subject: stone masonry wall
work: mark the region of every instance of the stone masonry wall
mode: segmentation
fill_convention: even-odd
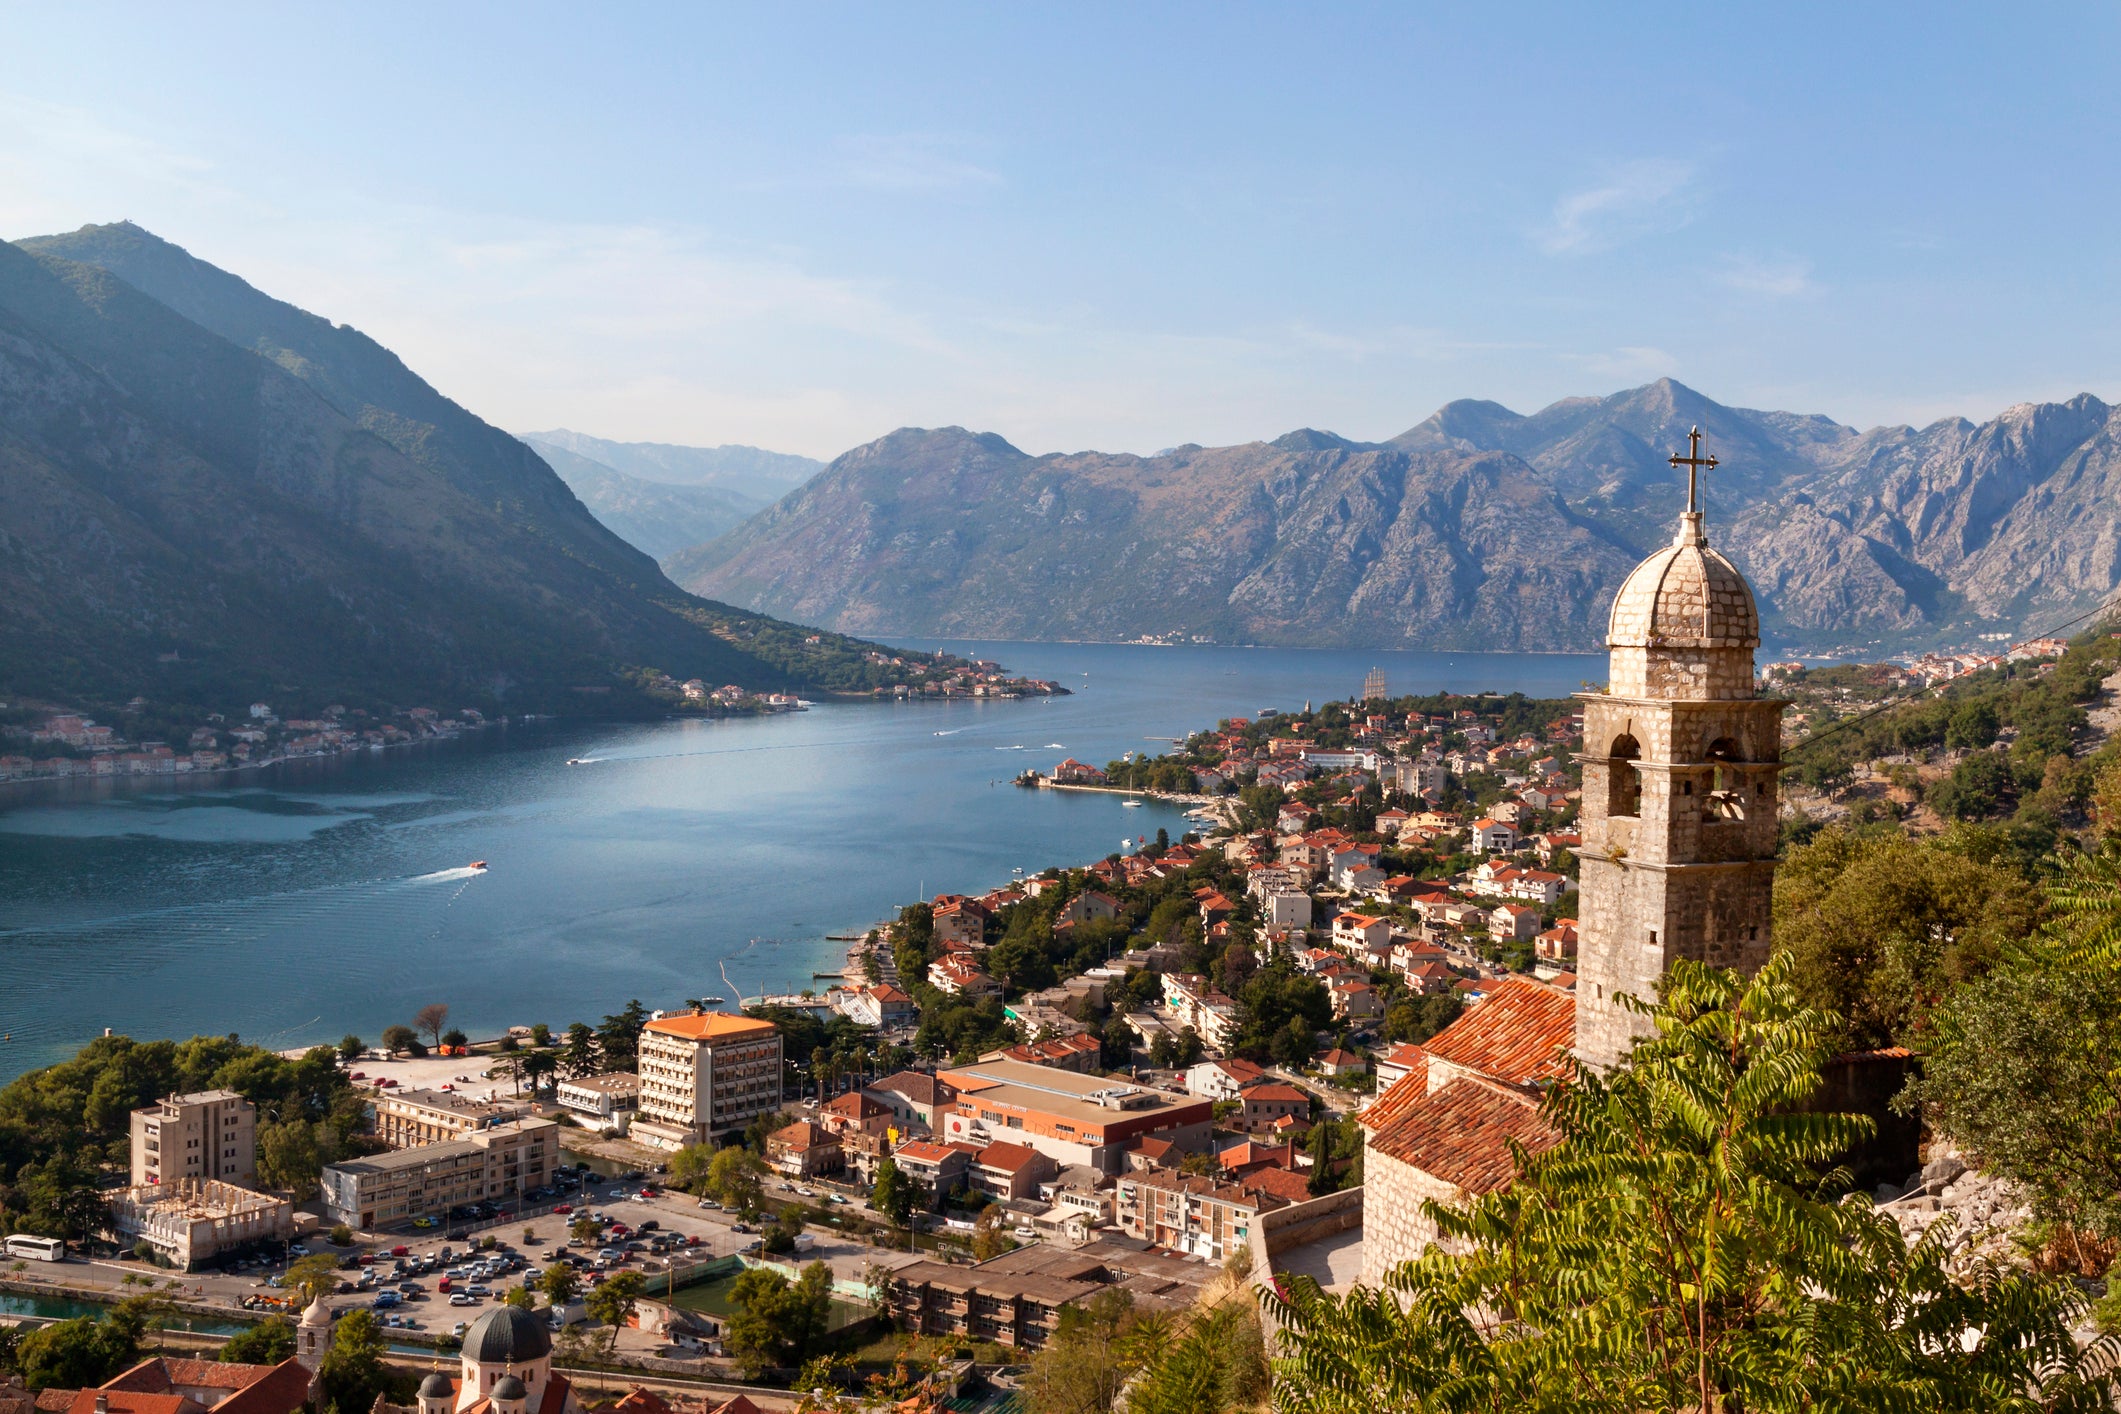
[[[1360,1284],[1381,1290],[1383,1276],[1393,1266],[1416,1257],[1437,1240],[1437,1229],[1421,1205],[1430,1199],[1449,1204],[1462,1204],[1467,1196],[1460,1190],[1404,1162],[1371,1148],[1364,1154],[1363,1255]]]

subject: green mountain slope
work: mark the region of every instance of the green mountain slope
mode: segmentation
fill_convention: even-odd
[[[0,602],[0,692],[86,703],[148,698],[223,705],[270,693],[284,699],[448,703],[549,711],[624,710],[624,667],[645,666],[765,690],[795,686],[874,686],[860,645],[684,595],[642,554],[601,526],[531,450],[444,399],[373,341],[281,303],[133,227],[105,227],[0,250]],[[59,257],[66,244],[120,271]],[[136,278],[189,308],[186,314],[132,282]]]

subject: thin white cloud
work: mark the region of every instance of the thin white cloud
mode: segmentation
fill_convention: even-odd
[[[843,177],[854,185],[882,190],[931,192],[952,189],[1000,185],[1001,174],[962,157],[963,141],[929,134],[860,134],[840,140],[844,158]]]
[[[1595,376],[1614,379],[1629,386],[1661,377],[1676,375],[1680,369],[1680,360],[1665,350],[1650,346],[1623,346],[1591,354],[1563,355],[1563,361]]]
[[[1549,222],[1535,236],[1540,248],[1552,255],[1583,254],[1603,250],[1647,234],[1678,228],[1691,219],[1690,190],[1695,175],[1693,164],[1675,159],[1637,159],[1612,168],[1597,184],[1565,195],[1556,202]]]
[[[1797,258],[1766,259],[1743,255],[1727,257],[1717,279],[1727,287],[1747,293],[1777,298],[1794,298],[1817,293],[1817,287],[1812,278],[1812,266],[1809,261]]]

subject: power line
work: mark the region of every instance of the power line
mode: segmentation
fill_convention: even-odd
[[[1843,719],[1810,736],[1790,749],[1784,760],[1808,749],[1841,731],[1893,710],[1909,705],[1932,693],[1940,693],[1960,679],[1954,677],[1924,688],[1910,697],[1894,699],[1855,716]],[[2093,609],[2028,636],[2032,638],[2050,637],[2062,630],[2106,612],[2121,595],[2117,594],[2103,601]]]

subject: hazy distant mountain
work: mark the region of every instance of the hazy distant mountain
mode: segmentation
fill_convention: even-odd
[[[1861,432],[1820,417],[1729,408],[1665,379],[1612,397],[1569,399],[1526,417],[1490,402],[1455,402],[1387,444],[1361,444],[1308,428],[1267,443],[1212,449],[1184,445],[1152,458],[1092,453],[1029,457],[992,435],[906,429],[842,456],[798,492],[719,540],[668,558],[671,575],[694,591],[856,632],[1118,639],[1181,633],[1225,642],[1507,649],[1598,647],[1612,595],[1629,568],[1672,533],[1685,482],[1665,461],[1698,423],[1722,465],[1704,478],[1711,537],[1748,571],[1762,594],[1771,641],[1790,647],[1902,648],[2038,628],[2094,605],[2121,583],[2121,413],[2086,395],[2060,405],[2020,406],[1981,426],[1961,420]]]
[[[711,447],[615,442],[563,429],[522,434],[524,440],[538,447],[553,446],[643,480],[679,485],[716,487],[754,497],[759,505],[769,503],[815,475],[825,465],[816,459],[733,444]]]
[[[678,485],[629,475],[552,443],[529,442],[601,523],[632,545],[658,559],[717,537],[738,525],[770,501],[741,492],[702,485]]]
[[[222,705],[258,695],[298,699],[599,710],[625,693],[624,668],[646,667],[763,687],[836,680],[861,660],[849,643],[681,593],[647,557],[601,525],[533,451],[443,397],[370,338],[276,300],[137,227],[123,223],[0,247],[0,604],[0,692],[92,703],[143,694],[156,701]]]

